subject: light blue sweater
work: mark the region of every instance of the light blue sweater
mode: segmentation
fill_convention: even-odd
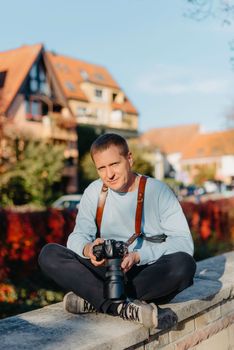
[[[142,223],[142,232],[147,236],[152,236],[165,233],[168,237],[164,243],[153,243],[139,238],[129,247],[129,251],[138,251],[140,256],[140,265],[153,263],[163,255],[181,251],[193,255],[193,242],[188,225],[180,205],[174,194],[167,185],[153,178],[148,178],[146,183],[144,205]],[[113,239],[125,241],[135,232],[135,214],[137,202],[137,190],[125,193],[121,193],[108,189],[108,193],[102,218],[101,233],[101,237],[105,239]],[[81,200],[74,230],[68,238],[67,247],[83,257],[83,249],[86,244],[95,240],[96,234],[96,226],[95,221],[97,204],[102,185],[102,181],[99,179],[90,184],[85,191]]]

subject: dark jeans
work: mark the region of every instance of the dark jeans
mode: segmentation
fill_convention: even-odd
[[[43,272],[52,279],[66,291],[71,291],[90,302],[97,310],[106,312],[112,301],[104,299],[103,291],[106,267],[97,267],[93,266],[89,259],[82,258],[68,248],[57,244],[51,243],[42,248],[39,258],[39,264]],[[127,296],[133,298],[146,301],[153,301],[158,304],[167,302],[171,299],[178,293],[192,284],[196,268],[196,264],[193,258],[189,254],[182,252],[172,254],[164,255],[153,264],[140,266],[133,266],[126,274],[126,285],[125,287]]]

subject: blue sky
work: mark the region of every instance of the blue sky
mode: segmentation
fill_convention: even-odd
[[[225,127],[225,117],[234,107],[234,71],[231,67],[229,43],[234,37],[234,26],[224,26],[219,18],[198,22],[184,16],[189,7],[186,0],[71,0],[64,1],[56,0],[42,0],[38,2],[26,0],[17,1],[9,0],[1,4],[0,39],[0,52],[26,44],[44,43],[47,49],[91,62],[103,65],[110,71],[139,111],[140,115],[139,130],[144,131],[154,127],[159,127],[191,123],[200,123],[206,131],[218,130]]]

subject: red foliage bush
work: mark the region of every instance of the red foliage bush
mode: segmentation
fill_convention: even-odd
[[[47,243],[52,242],[64,245],[66,244],[67,237],[74,227],[75,222],[76,212],[63,210],[49,209],[47,211],[29,212],[20,212],[0,209],[0,282],[12,277],[11,276],[11,270],[14,269],[14,274],[27,276],[27,274],[37,268],[37,258],[43,246]],[[24,263],[23,272],[22,269],[22,264]]]
[[[76,212],[67,211],[65,210],[49,209],[44,211],[32,212],[20,212],[0,209],[0,283],[9,279],[10,280],[14,271],[14,276],[23,277],[27,276],[37,269],[37,258],[43,246],[47,243],[52,242],[64,245],[70,232],[72,232],[75,222]],[[234,198],[227,198],[214,201],[209,201],[202,203],[182,202],[181,204],[193,235],[203,241],[207,241],[212,234],[218,241],[234,241]]]
[[[226,241],[224,240],[234,241],[234,197],[215,200],[211,200],[204,202],[198,204],[190,202],[182,202],[181,204],[184,212],[189,224],[189,226],[192,232],[203,240],[207,240],[214,233],[217,240]]]

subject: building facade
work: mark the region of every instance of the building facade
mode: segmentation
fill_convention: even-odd
[[[141,135],[140,142],[149,148],[151,155],[151,160],[156,166],[155,176],[160,179],[167,177],[172,177],[186,184],[198,183],[206,180],[210,180],[230,185],[234,183],[234,129],[224,131],[205,133],[200,131],[199,125],[195,124],[164,128],[152,129]]]
[[[65,145],[65,153],[66,163],[63,173],[63,181],[65,185],[65,192],[70,193],[77,192],[78,137],[77,126],[86,125],[103,131],[116,131],[128,137],[137,136],[138,124],[138,112],[106,68],[65,56],[46,51],[42,43],[37,45],[23,46],[15,49],[0,53],[0,159],[7,159],[10,155],[6,137],[4,137],[4,130],[11,130],[10,134],[19,134],[21,138],[25,137],[48,140]]]

